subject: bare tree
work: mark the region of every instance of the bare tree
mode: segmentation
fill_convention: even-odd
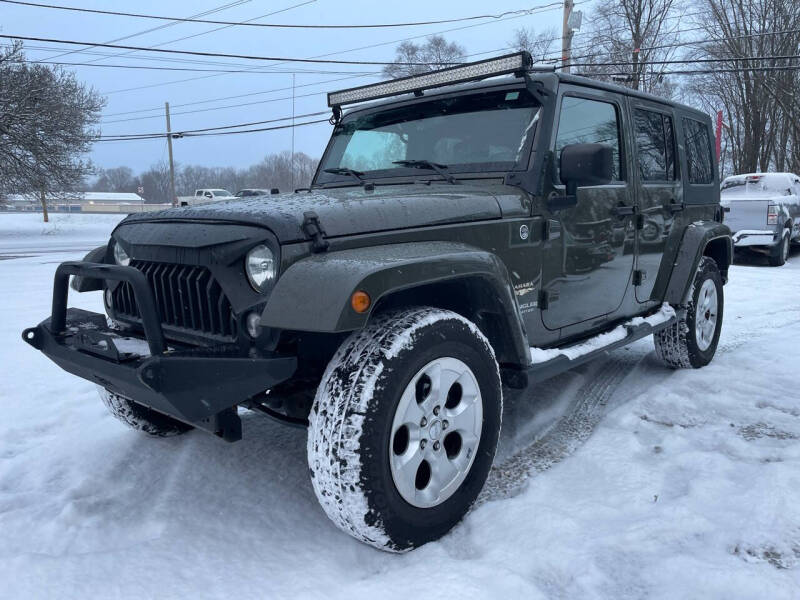
[[[612,80],[632,88],[670,97],[674,95],[676,87],[664,73],[670,67],[662,63],[675,55],[679,34],[678,30],[680,5],[678,0],[610,0],[597,6],[589,18],[587,50],[573,54],[572,63],[590,64],[578,70],[595,74],[598,78]]]
[[[534,62],[545,62],[553,60],[552,54],[554,45],[556,41],[561,41],[554,28],[550,28],[537,33],[533,28],[520,28],[514,31],[513,37],[510,41],[510,45],[518,51],[526,51],[530,53],[533,58]]]
[[[800,15],[800,4],[791,0],[704,0],[702,12],[696,23],[702,28],[704,37],[713,42],[699,45],[693,56],[699,59],[711,59],[710,72],[693,80],[690,89],[709,112],[723,111],[729,152],[730,168],[737,173],[783,169],[800,170],[800,131],[796,116],[800,107],[800,81],[797,70],[784,68],[792,63],[776,57],[798,55],[800,51],[800,39],[795,32]]]
[[[143,195],[147,203],[172,203],[169,168],[169,165],[165,160],[155,164],[139,176],[139,181],[144,190]],[[178,164],[175,169],[179,168]]]
[[[134,192],[138,186],[138,181],[129,167],[122,166],[108,169],[99,169],[96,179],[92,186],[92,191],[107,192]]]
[[[233,193],[244,188],[270,189],[277,188],[283,191],[291,191],[292,173],[292,156],[290,151],[269,155],[255,165],[242,169],[230,167],[212,167],[193,165],[176,165],[176,193],[180,196],[194,195],[195,189],[212,188],[223,188]],[[141,185],[144,189],[144,197],[148,203],[170,203],[169,167],[165,161],[152,166],[137,177],[133,176],[132,171],[126,167],[120,167],[113,169],[101,170],[92,186],[95,191],[130,191],[127,181],[131,182],[131,187]],[[319,161],[299,151],[294,154],[294,180],[297,186],[306,187],[310,184]]]
[[[409,41],[401,43],[396,50],[396,57],[394,61],[383,68],[383,74],[389,78],[396,78],[415,75],[447,67],[463,61],[465,54],[465,49],[460,45],[454,42],[448,42],[440,34],[429,37],[423,44],[417,44]]]
[[[94,90],[77,81],[74,74],[57,67],[26,63],[21,43],[15,43],[7,50],[0,52],[0,191],[27,193],[35,192],[42,204],[44,219],[48,220],[46,193],[75,189],[90,169],[90,163],[83,158],[99,132],[95,129],[105,102]]]

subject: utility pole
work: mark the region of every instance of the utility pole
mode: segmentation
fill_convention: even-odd
[[[565,0],[564,5],[562,29],[562,66],[562,72],[566,73],[570,73],[571,51],[572,41],[575,31],[580,29],[582,20],[582,11],[573,11],[574,5],[574,0]]]
[[[292,116],[291,139],[291,186],[290,192],[294,192],[295,188],[295,76],[294,72],[292,75]]]
[[[169,159],[170,179],[171,203],[173,206],[177,206],[177,199],[175,191],[175,178],[173,156],[172,140],[169,107],[169,103],[165,101],[166,125],[168,152]]]

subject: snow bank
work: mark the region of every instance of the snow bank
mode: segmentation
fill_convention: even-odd
[[[17,252],[25,254],[83,249],[88,250],[108,242],[111,231],[127,215],[115,214],[98,214],[54,213],[50,214],[50,222],[44,223],[41,213],[0,213],[0,252]]]

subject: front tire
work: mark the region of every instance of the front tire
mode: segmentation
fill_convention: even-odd
[[[462,519],[476,498],[487,478],[496,449],[501,424],[502,398],[498,367],[490,344],[473,323],[453,312],[432,308],[419,308],[383,314],[346,340],[328,366],[318,390],[309,419],[308,458],[313,487],[325,512],[336,525],[357,539],[384,550],[404,551],[441,537]]]
[[[697,269],[685,306],[677,307],[678,320],[667,328],[661,330],[654,335],[656,354],[663,363],[672,368],[701,368],[710,363],[716,352],[722,325],[724,303],[722,279],[716,262],[708,257],[702,257]]]
[[[170,437],[189,432],[193,427],[169,417],[108,390],[98,385],[98,393],[111,414],[130,428],[157,437]]]

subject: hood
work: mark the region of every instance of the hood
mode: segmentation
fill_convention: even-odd
[[[425,184],[378,186],[371,192],[359,187],[332,188],[289,194],[242,198],[189,207],[175,208],[157,212],[131,215],[121,223],[185,221],[223,221],[265,227],[271,230],[282,244],[307,239],[301,228],[305,212],[314,211],[319,217],[320,223],[329,238],[399,229],[500,218],[502,214],[497,198],[491,191],[492,186],[464,183],[459,185]]]

